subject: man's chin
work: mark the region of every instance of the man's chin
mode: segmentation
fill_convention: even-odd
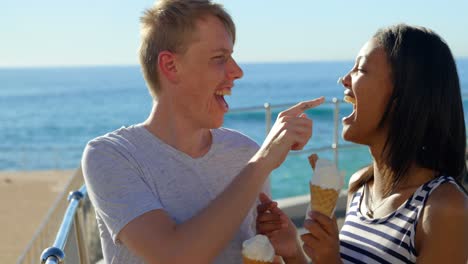
[[[216,129],[222,127],[222,126],[224,122],[222,121],[220,122],[215,124],[212,128],[212,129]]]
[[[219,128],[223,125],[224,121],[224,119],[219,119],[221,120],[215,120],[208,124],[207,125],[206,127],[209,129],[215,129]]]

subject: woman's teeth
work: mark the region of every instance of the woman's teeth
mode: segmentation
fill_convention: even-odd
[[[348,103],[350,103],[354,105],[356,104],[356,99],[353,97],[349,96],[345,95],[347,96],[344,96],[344,101]]]

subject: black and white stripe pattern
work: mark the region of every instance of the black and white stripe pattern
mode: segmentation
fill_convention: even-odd
[[[363,186],[354,194],[343,226],[340,232],[340,249],[341,257],[344,263],[416,263],[417,254],[414,245],[414,237],[418,220],[421,212],[431,192],[441,184],[447,182],[456,183],[452,177],[445,176],[441,176],[419,187],[411,197],[394,212],[382,218],[378,218],[372,219],[362,214],[360,208],[364,211],[368,209],[362,199],[364,187]]]

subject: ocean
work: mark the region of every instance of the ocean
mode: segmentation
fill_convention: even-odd
[[[151,100],[138,66],[100,66],[96,67],[33,68],[0,68],[0,139],[0,170],[20,170],[71,169],[79,166],[83,148],[90,139],[121,127],[144,121],[151,108]],[[312,152],[316,152],[320,157],[333,160],[334,152],[329,148],[334,141],[333,119],[335,105],[330,102],[335,97],[341,100],[343,96],[343,88],[336,83],[339,76],[343,76],[353,65],[352,61],[336,62],[240,64],[244,71],[244,77],[236,82],[232,95],[227,100],[232,111],[226,115],[224,126],[238,130],[252,138],[261,145],[265,135],[265,113],[262,107],[267,102],[273,105],[284,105],[273,109],[273,121],[278,112],[299,101],[325,96],[327,103],[306,113],[314,120],[313,136],[303,152],[292,152],[282,166],[274,171],[271,176],[272,195],[276,199],[308,193],[308,181],[312,174],[306,158]],[[341,118],[351,112],[350,104],[339,103],[340,110],[338,161],[339,168],[345,172],[347,179],[356,170],[370,163],[370,158],[367,148],[343,141],[341,137]],[[457,63],[463,94],[468,95],[468,59],[458,59]],[[237,111],[257,106],[258,110]],[[468,97],[464,97],[464,104],[468,104]]]

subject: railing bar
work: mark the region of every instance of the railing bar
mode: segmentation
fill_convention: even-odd
[[[299,155],[307,153],[319,152],[320,151],[330,150],[333,149],[329,146],[322,146],[324,147],[313,148],[309,148],[301,150],[293,151],[290,152],[289,155]],[[347,149],[352,148],[358,148],[363,146],[356,144],[343,144],[339,146],[342,150],[343,148]]]
[[[251,107],[246,107],[230,109],[229,110],[228,114],[229,113],[246,112],[255,111],[261,111],[263,108],[259,106],[253,106]]]
[[[83,198],[82,199],[86,197],[87,197],[87,189],[85,184],[84,184],[80,187],[79,191],[83,196]]]
[[[76,220],[77,213],[80,203],[87,194],[86,186],[83,184],[79,191],[71,192],[68,197],[69,203],[67,207],[66,211],[64,215],[52,247],[45,249],[41,256],[42,262],[49,263],[48,261],[51,256],[60,260],[65,256],[63,256],[69,233],[72,227],[76,230],[76,225],[78,224],[74,223],[75,218]],[[58,250],[61,256],[56,256]],[[78,244],[81,241],[77,241]],[[54,251],[54,253],[51,252]]]
[[[74,215],[78,207],[79,201],[79,200],[72,199],[70,202],[68,207],[65,213],[61,224],[59,229],[57,233],[57,236],[53,245],[55,247],[62,249],[64,248],[67,240],[68,234],[72,226],[73,222]]]
[[[231,109],[230,108],[229,113],[245,112],[252,111],[260,111],[265,107],[259,106],[251,106],[247,107],[243,107]],[[270,106],[272,109],[281,108],[286,108],[291,106],[297,104],[297,102],[293,103],[289,103],[275,104],[270,104]],[[324,104],[334,104],[334,102],[332,101],[325,101]],[[338,99],[339,101],[343,101],[342,99]]]

